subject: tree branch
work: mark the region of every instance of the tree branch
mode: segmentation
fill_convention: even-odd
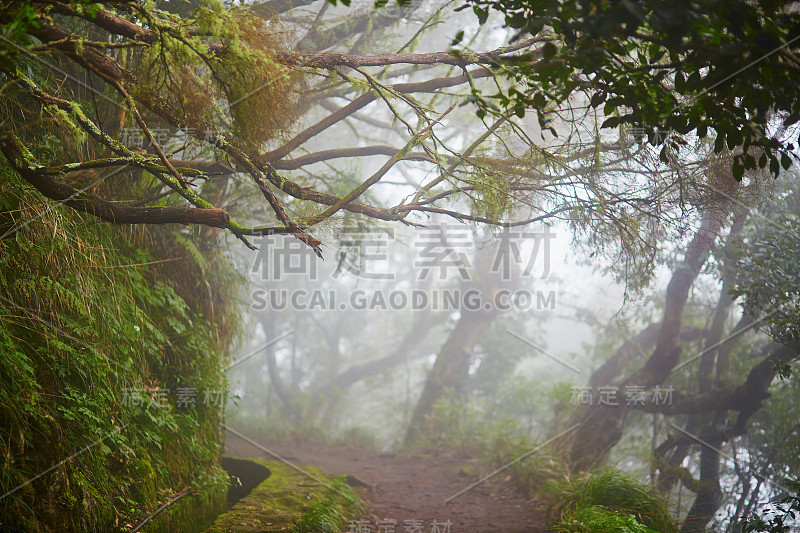
[[[59,182],[47,175],[30,152],[22,144],[16,136],[10,133],[6,133],[0,136],[0,150],[9,162],[12,168],[19,173],[21,177],[46,197],[59,202],[76,210],[90,214],[103,220],[117,224],[164,224],[168,223],[197,224],[222,228],[227,227],[231,219],[224,210],[217,208],[151,207],[129,207],[116,204]]]

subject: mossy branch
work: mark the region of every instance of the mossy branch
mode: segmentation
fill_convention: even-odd
[[[79,211],[91,214],[103,220],[117,224],[164,224],[168,223],[197,224],[223,228],[228,226],[231,217],[223,210],[218,208],[156,207],[130,207],[111,202],[53,179],[38,162],[30,151],[12,133],[7,133],[0,138],[0,150],[8,160],[14,170],[24,179],[45,196]]]

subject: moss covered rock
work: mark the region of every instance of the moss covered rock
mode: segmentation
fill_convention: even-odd
[[[330,478],[316,468],[304,466],[295,468],[283,462],[260,459],[250,459],[270,470],[270,476],[224,514],[220,515],[206,533],[250,532],[290,532],[299,533],[315,531],[320,532],[334,531],[339,532],[348,521],[359,517],[362,512],[360,500],[342,478]]]

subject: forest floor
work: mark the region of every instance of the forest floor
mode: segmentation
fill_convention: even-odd
[[[544,501],[525,499],[502,472],[445,503],[445,501],[481,478],[473,472],[477,469],[470,460],[447,454],[431,455],[411,455],[396,453],[383,453],[351,446],[304,442],[259,442],[267,449],[296,465],[313,465],[332,475],[345,475],[364,501],[368,515],[351,520],[369,520],[370,531],[379,533],[417,531],[424,533],[485,533],[492,532],[515,533],[535,533],[544,531]],[[270,457],[265,452],[229,433],[227,440],[226,455],[238,457]],[[394,529],[378,527],[378,520],[393,520],[397,523]],[[408,521],[417,521],[421,529],[407,529]],[[443,526],[449,521],[449,530]]]

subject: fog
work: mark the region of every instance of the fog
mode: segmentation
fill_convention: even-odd
[[[76,5],[58,1],[0,8],[4,29],[0,68],[9,100],[0,107],[3,180],[0,184],[0,246],[4,251],[2,347],[11,355],[3,371],[7,456],[3,510],[15,528],[50,531],[66,512],[80,512],[75,531],[112,526],[121,531],[160,530],[256,531],[449,532],[702,532],[787,531],[796,526],[799,427],[800,265],[798,170],[797,11],[789,4],[532,1],[355,0],[165,1]],[[60,479],[31,474],[96,447],[95,464]],[[39,433],[59,444],[49,451],[25,449]],[[192,493],[192,508],[164,511]]]
[[[702,232],[702,208],[711,189],[694,188],[708,176],[708,150],[698,139],[666,166],[657,161],[657,149],[644,144],[623,154],[601,153],[601,143],[632,142],[620,131],[595,130],[606,119],[601,113],[570,119],[560,115],[545,134],[532,113],[477,146],[473,144],[491,122],[477,120],[471,107],[460,104],[435,125],[445,153],[469,151],[518,161],[545,173],[531,183],[580,175],[579,186],[550,192],[545,185],[513,199],[501,219],[512,222],[534,218],[534,222],[508,228],[473,223],[434,212],[413,214],[405,225],[336,215],[311,232],[323,242],[324,262],[290,236],[270,236],[257,241],[259,252],[240,252],[240,267],[249,277],[243,304],[252,317],[234,358],[249,357],[229,373],[231,393],[226,411],[227,424],[286,451],[293,442],[313,443],[301,460],[311,462],[329,446],[350,446],[385,453],[431,453],[469,464],[476,476],[506,467],[556,436],[563,457],[574,438],[591,440],[591,431],[578,436],[561,433],[588,410],[654,406],[629,413],[624,429],[596,459],[661,490],[674,517],[681,520],[689,511],[693,494],[679,479],[671,480],[656,458],[666,453],[685,472],[700,475],[700,453],[706,444],[720,454],[722,498],[712,523],[721,530],[732,530],[745,502],[751,510],[783,490],[769,480],[748,497],[741,468],[756,459],[742,450],[753,445],[745,435],[711,445],[695,434],[706,414],[693,420],[670,412],[673,401],[691,396],[704,348],[700,331],[717,321],[724,334],[717,344],[743,356],[769,338],[742,315],[742,302],[720,304],[718,299],[731,285],[720,277],[734,235],[727,223],[719,232],[718,246],[693,283],[682,320],[697,331],[681,341],[683,365],[660,383],[636,383],[636,369],[648,359],[664,312],[668,288],[694,235]],[[417,54],[447,49],[461,29],[466,50],[490,50],[502,45],[513,34],[496,15],[479,28],[469,10],[431,22],[430,16],[450,5],[424,2],[364,50],[390,54],[411,39]],[[378,100],[302,145],[307,153],[405,140],[414,112],[400,99],[393,103]],[[375,202],[385,205],[412,198],[421,185],[436,179],[436,169],[423,162],[404,161],[393,166],[370,191]],[[603,196],[610,191],[624,195],[636,190],[645,198],[678,193],[671,202],[642,200],[656,210],[621,229],[604,221]],[[367,176],[379,171],[386,158],[362,157],[311,164],[302,169],[310,176]],[[771,185],[755,174],[745,177],[741,206],[757,209]],[[532,154],[565,154],[593,143],[598,148],[590,156],[542,166]],[[521,473],[497,476],[531,496],[538,490],[519,460]],[[465,93],[442,91],[422,100],[441,111]],[[411,67],[392,81],[402,83],[445,75]],[[307,127],[349,100],[309,112],[297,127]],[[324,17],[349,17],[364,6],[328,6]],[[470,211],[469,195],[449,202],[452,212]],[[690,438],[675,454],[664,443],[684,433]],[[576,95],[568,105],[585,110],[587,100]],[[241,442],[228,434],[228,445],[241,454]],[[782,476],[758,470],[758,480]],[[669,182],[691,183],[679,193]],[[625,360],[610,368],[608,360]]]

